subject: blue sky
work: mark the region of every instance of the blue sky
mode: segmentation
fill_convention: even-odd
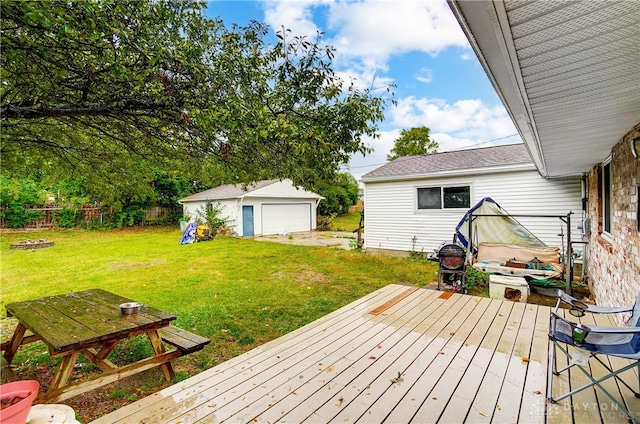
[[[245,1],[209,0],[207,14],[212,17],[219,17],[229,26],[234,23],[244,25],[253,20],[267,23],[274,30],[286,27],[296,35],[307,35],[313,39],[317,31],[324,31],[323,41],[337,49],[333,69],[346,80],[353,77],[362,87],[379,86],[391,83],[396,84],[395,97],[398,106],[389,105],[385,112],[385,119],[380,125],[380,139],[366,139],[367,144],[375,149],[368,156],[355,155],[347,168],[357,179],[385,163],[388,154],[401,130],[424,125],[431,129],[431,138],[439,142],[440,152],[476,147],[517,143],[521,141],[509,117],[467,41],[445,0],[367,0],[351,1],[329,0],[264,0]]]

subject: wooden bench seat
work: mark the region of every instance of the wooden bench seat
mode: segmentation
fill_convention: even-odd
[[[177,348],[184,354],[192,353],[203,349],[205,345],[209,344],[210,340],[206,338],[171,325],[170,326],[164,327],[158,330],[159,335],[164,342]]]

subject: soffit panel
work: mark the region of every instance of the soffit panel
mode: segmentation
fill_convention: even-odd
[[[637,68],[633,59],[639,52],[637,24],[640,2],[612,1],[549,2],[507,1],[505,7],[524,86],[549,175],[556,176],[583,172],[599,161],[604,160],[622,135],[640,119],[640,85]]]
[[[640,33],[637,29],[640,18],[640,1],[610,0],[551,1],[507,0],[482,1],[448,0],[488,75],[508,110],[541,173],[551,177],[583,173],[608,156],[612,148],[640,119],[640,82],[636,59],[640,54]]]

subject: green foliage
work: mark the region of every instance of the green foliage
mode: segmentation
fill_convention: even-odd
[[[215,235],[218,228],[224,226],[228,217],[222,217],[221,215],[223,208],[220,202],[213,204],[212,202],[208,202],[206,205],[198,209],[196,213],[197,217],[196,219],[199,224],[204,224],[208,226],[210,231],[212,235]]]
[[[489,276],[485,273],[476,269],[472,266],[466,266],[465,284],[465,288],[469,289],[478,286],[487,287],[489,283]]]
[[[162,171],[156,170],[154,173],[155,177],[152,183],[155,193],[155,200],[159,205],[172,208],[180,205],[177,201],[195,192],[192,182],[183,176],[174,176]]]
[[[428,154],[437,152],[439,145],[435,140],[431,140],[429,134],[430,130],[429,127],[424,126],[420,127],[414,127],[409,130],[403,129],[399,137],[394,142],[394,146],[388,156],[387,154],[387,160],[391,161],[400,157]]]
[[[116,213],[113,219],[114,225],[118,227],[130,226],[143,223],[145,219],[145,209],[156,204],[175,210],[166,219],[154,221],[159,224],[175,223],[182,217],[182,209],[177,200],[193,193],[194,185],[184,177],[172,176],[160,171],[154,171],[155,180],[150,183],[149,189],[133,194],[125,192],[115,195],[107,193],[106,200],[99,197],[99,192],[89,192],[83,182],[65,180],[48,183],[56,176],[44,176],[40,172],[41,178],[11,178],[4,174],[0,174],[0,202],[4,208],[2,215],[8,226],[18,228],[23,227],[31,221],[44,216],[41,212],[29,210],[29,205],[43,206],[48,197],[55,199],[55,205],[63,209],[53,212],[54,224],[64,228],[70,228],[85,224],[82,220],[82,206],[98,201],[104,206],[114,207]]]
[[[129,227],[136,225],[142,224],[145,220],[146,214],[145,210],[140,205],[132,204],[127,206],[121,210],[114,213],[112,219],[113,224],[116,228]]]
[[[125,339],[119,342],[114,349],[108,356],[109,360],[116,364],[121,365],[134,362],[151,356],[154,354],[153,348],[147,336],[145,335],[141,335]]]
[[[108,400],[109,399],[120,399],[124,398],[129,395],[129,394],[131,390],[126,388],[120,387],[119,387],[111,389],[107,395]]]
[[[29,205],[38,205],[44,203],[38,186],[35,182],[28,179],[10,179],[0,174],[0,204],[5,207],[0,211],[0,214],[9,228],[19,228],[23,227],[31,221],[42,218],[43,212],[26,209],[22,206]]]
[[[312,189],[319,181],[330,180],[353,153],[370,153],[362,138],[377,137],[385,106],[391,95],[391,86],[380,92],[358,89],[354,84],[345,85],[332,69],[334,50],[322,44],[321,38],[293,37],[285,30],[277,33],[278,42],[269,46],[264,39],[271,29],[255,21],[244,27],[226,27],[222,21],[208,19],[203,12],[204,2],[176,0],[69,2],[43,1],[0,1],[2,21],[2,54],[0,60],[0,118],[4,124],[0,137],[4,171],[21,177],[36,169],[61,181],[66,174],[85,181],[102,200],[118,209],[134,202],[146,202],[153,194],[154,169],[159,169],[213,186],[226,182],[245,183],[272,178],[290,178],[297,185]]]
[[[350,239],[349,242],[349,248],[352,250],[361,251],[363,250],[363,246],[362,245],[358,243],[357,239]]]
[[[185,380],[188,378],[189,378],[189,374],[187,372],[183,371],[176,371],[173,379],[172,380],[172,384],[176,384]]]
[[[333,223],[335,216],[333,215],[317,215],[316,222],[316,229],[322,231],[327,231],[332,229],[333,227]]]
[[[326,198],[320,201],[317,209],[317,213],[324,216],[341,214],[345,214],[349,212],[349,208],[357,203],[358,199],[359,191],[358,183],[350,173],[344,172],[337,174],[336,178],[329,181],[320,183],[317,189],[318,194]]]
[[[76,226],[78,222],[80,217],[78,211],[74,208],[66,206],[62,209],[59,220],[59,226],[63,228],[72,228]]]

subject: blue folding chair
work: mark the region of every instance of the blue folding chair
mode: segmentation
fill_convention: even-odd
[[[557,295],[558,299],[555,310],[551,314],[549,337],[552,343],[547,383],[547,398],[551,403],[555,403],[590,387],[598,387],[624,412],[629,416],[634,423],[640,424],[640,420],[633,415],[630,411],[602,386],[602,382],[612,377],[632,391],[636,398],[640,398],[640,376],[637,390],[631,387],[618,376],[624,372],[640,365],[640,294],[634,306],[628,307],[606,307],[586,304],[558,289]],[[562,303],[568,304],[570,314],[577,317],[583,317],[585,313],[608,314],[633,312],[626,327],[586,325],[568,320],[558,315],[559,309]],[[589,378],[590,382],[582,386],[556,397],[552,395],[553,377],[558,376],[572,368],[578,368]],[[590,367],[585,367],[571,361],[572,357],[567,346],[571,346],[588,352],[589,359],[593,358],[608,370],[608,374],[596,379],[590,374]],[[629,359],[634,361],[619,369],[613,369],[597,355],[609,355]],[[569,358],[570,365],[558,370],[556,366],[556,349]]]

